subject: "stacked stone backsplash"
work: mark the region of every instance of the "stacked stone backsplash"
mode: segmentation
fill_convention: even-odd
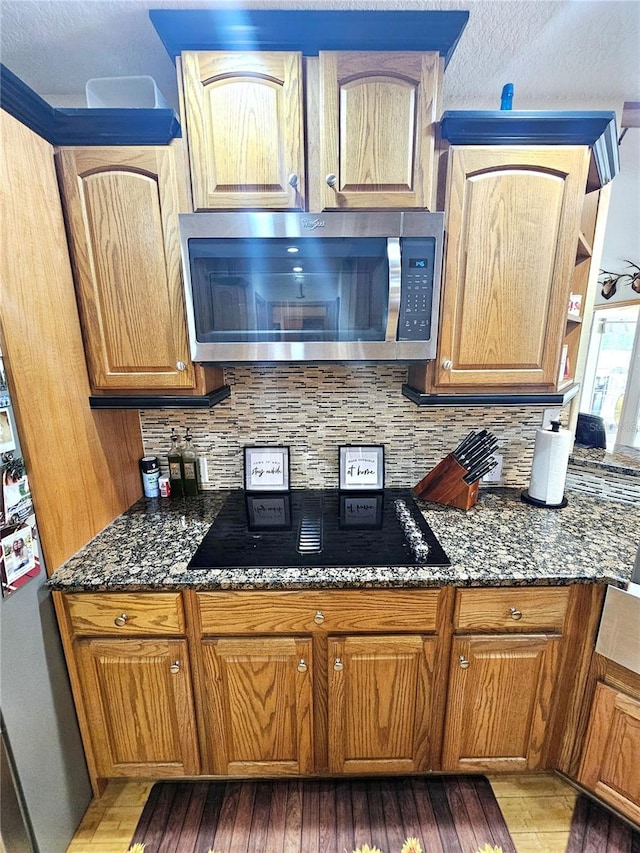
[[[542,423],[543,407],[418,408],[401,394],[401,386],[406,380],[406,368],[400,365],[330,365],[283,365],[239,366],[225,369],[225,381],[231,386],[232,396],[211,410],[145,410],[140,413],[145,454],[159,456],[163,473],[167,473],[167,454],[172,426],[181,434],[190,426],[198,454],[207,459],[209,479],[203,489],[242,488],[244,445],[289,445],[292,488],[338,487],[338,447],[344,444],[385,445],[385,485],[401,487],[413,486],[472,429],[488,428],[498,437],[504,460],[502,484],[525,487],[529,481],[536,430]]]

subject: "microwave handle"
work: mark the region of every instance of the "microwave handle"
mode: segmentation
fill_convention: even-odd
[[[397,338],[397,332],[401,298],[401,262],[400,239],[396,237],[387,239],[387,252],[389,275],[389,292],[387,322],[385,341],[395,341]]]

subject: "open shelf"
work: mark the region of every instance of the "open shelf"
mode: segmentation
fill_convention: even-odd
[[[591,258],[592,256],[592,247],[582,231],[580,231],[578,237],[578,243],[576,255],[576,263],[580,263]]]

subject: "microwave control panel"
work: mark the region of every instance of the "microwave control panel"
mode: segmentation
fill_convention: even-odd
[[[401,341],[427,341],[431,339],[431,326],[434,282],[435,238],[419,238],[409,237],[402,239],[401,262],[401,295],[397,339]]]

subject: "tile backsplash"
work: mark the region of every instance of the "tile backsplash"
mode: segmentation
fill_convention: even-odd
[[[207,459],[209,482],[202,484],[205,489],[242,488],[244,445],[289,445],[292,488],[317,487],[336,488],[338,484],[338,449],[341,444],[385,445],[385,485],[398,487],[413,486],[472,429],[489,428],[501,442],[497,452],[504,455],[502,485],[527,487],[529,481],[536,429],[542,425],[543,407],[458,407],[419,408],[403,396],[400,388],[406,380],[406,368],[401,365],[256,365],[225,368],[225,380],[231,387],[231,397],[209,410],[145,410],[140,413],[145,454],[159,456],[164,475],[167,471],[167,454],[172,426],[181,434],[190,426],[198,454]]]

